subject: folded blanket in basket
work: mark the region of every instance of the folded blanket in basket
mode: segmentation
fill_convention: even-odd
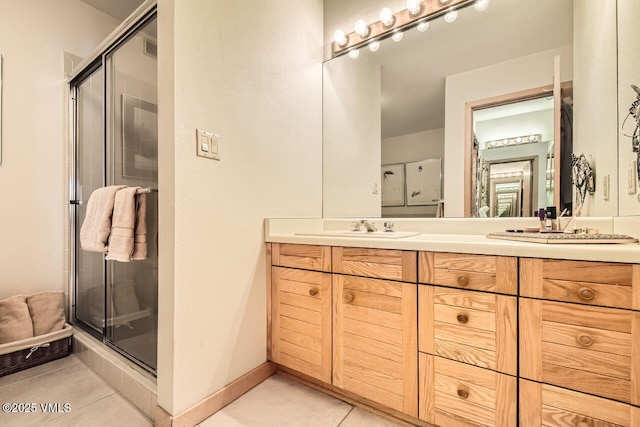
[[[33,324],[33,332],[34,336],[38,336],[62,329],[65,323],[64,302],[64,293],[60,291],[48,291],[34,294],[27,297],[27,304]]]
[[[34,333],[32,320],[30,315],[25,296],[15,296],[0,301],[0,344],[2,344],[33,337]]]
[[[101,252],[105,252],[111,231],[111,220],[117,191],[126,187],[127,186],[121,185],[99,188],[91,194],[88,203],[85,218],[80,231],[80,240],[82,248],[87,251]]]

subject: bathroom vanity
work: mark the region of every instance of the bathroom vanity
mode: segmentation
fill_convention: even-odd
[[[540,425],[575,426],[640,426],[640,263],[640,245],[597,245],[597,249],[575,247],[584,245],[554,245],[488,240],[483,235],[455,236],[422,234],[398,240],[308,236],[276,231],[267,227],[269,302],[269,359],[278,364],[280,371],[324,391],[413,424],[424,425],[536,426]]]

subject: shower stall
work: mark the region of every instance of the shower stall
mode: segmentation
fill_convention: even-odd
[[[104,48],[93,57],[85,61],[86,66],[74,72],[69,83],[71,106],[74,153],[71,168],[70,198],[72,223],[73,261],[72,276],[74,292],[73,305],[74,323],[150,372],[155,374],[157,355],[158,213],[157,75],[157,28],[156,10],[153,6],[135,22],[125,25],[112,40],[103,43]],[[80,244],[80,232],[87,210],[87,202],[94,189],[113,185],[140,186],[146,198],[147,254],[146,259],[127,262],[106,261],[104,253],[84,251]]]

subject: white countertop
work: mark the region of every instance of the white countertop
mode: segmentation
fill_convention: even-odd
[[[347,230],[350,220],[304,219],[265,219],[265,242],[390,249],[478,254],[561,259],[618,262],[640,263],[640,244],[553,244],[535,243],[490,239],[485,237],[485,233],[499,231],[525,224],[521,219],[501,222],[492,221],[488,223],[491,229],[487,229],[487,222],[476,222],[473,228],[482,234],[469,233],[465,223],[465,233],[451,233],[451,224],[460,226],[461,219],[447,219],[401,220],[401,227],[395,227],[402,231],[420,231],[419,235],[396,239],[342,236],[318,236],[300,235],[296,233],[320,233],[324,230]],[[591,218],[582,222],[582,227],[587,221],[598,226],[601,232],[609,233],[614,232],[613,221],[609,218]],[[434,228],[446,231],[442,233],[433,232]],[[380,225],[385,220],[375,219]],[[390,219],[398,224],[397,220]]]

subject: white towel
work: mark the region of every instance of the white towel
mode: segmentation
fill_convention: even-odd
[[[113,219],[111,229],[111,234],[109,240],[108,253],[105,259],[123,262],[127,262],[131,261],[137,242],[138,248],[137,259],[142,259],[146,258],[146,224],[144,220],[137,220],[138,217],[143,217],[145,213],[142,209],[147,205],[143,199],[141,203],[137,203],[136,191],[141,187],[128,187],[120,190],[116,193],[113,211]],[[138,222],[139,228],[135,227]]]
[[[111,233],[111,221],[116,193],[127,186],[122,185],[98,188],[91,195],[88,201],[86,215],[80,231],[80,240],[82,249],[95,252],[106,252],[110,233]]]

